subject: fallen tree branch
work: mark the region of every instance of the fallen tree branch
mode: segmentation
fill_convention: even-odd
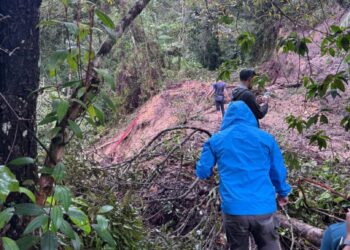
[[[311,243],[317,246],[320,246],[323,233],[323,230],[319,228],[312,226],[301,221],[293,218],[288,219],[285,215],[279,214],[277,214],[277,216],[280,221],[281,227],[288,229],[292,228],[290,227],[292,226],[296,234],[305,239]]]

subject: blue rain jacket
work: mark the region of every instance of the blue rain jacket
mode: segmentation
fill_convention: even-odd
[[[222,201],[222,211],[227,214],[232,215],[260,215],[272,213],[277,210],[276,197],[276,192],[282,197],[287,197],[292,188],[286,183],[286,170],[281,152],[277,143],[271,135],[259,129],[255,117],[247,105],[241,101],[231,102],[224,117],[220,131],[214,135],[204,144],[200,159],[197,163],[196,170],[197,176],[201,179],[208,179],[212,174],[213,168],[217,163],[220,180],[219,189]]]

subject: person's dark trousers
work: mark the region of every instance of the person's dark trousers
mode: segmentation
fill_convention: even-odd
[[[273,214],[250,216],[236,216],[225,214],[223,214],[223,218],[224,226],[230,250],[249,250],[249,236],[252,235],[256,244],[257,244],[259,250],[280,250],[280,246],[278,232],[279,222],[275,215]]]
[[[216,106],[216,110],[219,111],[221,110],[222,114],[223,117],[225,112],[224,107],[224,101],[215,101]]]

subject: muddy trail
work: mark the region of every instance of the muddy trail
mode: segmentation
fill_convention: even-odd
[[[348,91],[340,98],[334,99],[330,96],[325,100],[321,101],[305,102],[305,90],[301,87],[278,86],[274,85],[266,87],[271,94],[269,105],[269,111],[265,118],[261,120],[261,129],[265,130],[274,135],[285,150],[291,150],[305,156],[309,156],[320,161],[324,160],[337,154],[341,162],[347,162],[350,156],[349,145],[350,135],[345,133],[339,122],[343,116],[346,105],[349,99]],[[210,83],[191,81],[186,81],[174,85],[154,97],[129,118],[129,123],[119,128],[110,129],[110,134],[105,137],[96,148],[95,160],[107,165],[124,161],[136,154],[157,134],[163,130],[177,126],[189,126],[203,128],[214,134],[219,130],[221,122],[221,114],[215,110],[212,98],[206,98],[211,89]],[[317,145],[310,145],[306,135],[298,135],[297,131],[288,130],[288,125],[285,118],[290,115],[299,116],[305,119],[315,114],[321,110],[333,110],[327,114],[330,123],[315,127],[307,133],[311,134],[316,130],[324,130],[332,139],[329,143],[329,148],[320,152]],[[228,89],[233,89],[237,83],[233,83]]]

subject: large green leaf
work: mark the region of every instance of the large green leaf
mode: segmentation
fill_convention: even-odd
[[[56,250],[58,246],[58,241],[56,236],[51,232],[46,232],[41,238],[41,250]]]
[[[32,248],[39,240],[40,239],[36,236],[31,235],[27,235],[23,237],[22,237],[16,241],[17,244],[20,250],[28,250]]]
[[[49,217],[45,214],[43,214],[33,219],[28,225],[23,233],[23,234],[27,234],[31,233],[35,230],[41,227],[42,226],[47,225]]]
[[[81,139],[83,138],[83,134],[81,129],[80,128],[78,124],[77,124],[73,121],[69,120],[68,123],[69,123],[69,127],[78,138]]]
[[[68,52],[64,50],[57,50],[59,51],[55,51],[51,56],[49,60],[48,65],[49,72],[51,77],[54,77],[56,74],[58,68],[63,64],[66,59],[68,55]]]
[[[82,247],[82,243],[80,238],[78,234],[74,232],[74,239],[71,240],[72,245],[74,249],[75,250],[80,250]]]
[[[66,114],[69,108],[69,102],[65,100],[61,100],[59,104],[58,105],[56,112],[57,112],[57,117],[59,122],[62,121],[62,120]]]
[[[99,236],[100,238],[101,236],[102,240],[112,247],[116,247],[116,243],[111,234],[107,229],[103,229],[98,225],[93,225],[93,227]]]
[[[44,214],[45,212],[43,208],[36,204],[30,203],[23,203],[19,204],[16,204],[15,207],[15,213],[18,215],[32,216],[36,216]]]
[[[101,215],[97,215],[97,218],[96,219],[99,227],[103,230],[104,230],[108,229],[108,225],[109,221],[108,220],[105,216]]]
[[[20,157],[18,158],[17,158],[13,160],[8,164],[11,165],[18,166],[25,165],[34,164],[34,160],[32,158],[28,157]]]
[[[87,234],[91,233],[91,229],[88,217],[87,216],[84,212],[79,209],[75,207],[70,207],[68,211],[69,218],[73,221],[73,223],[79,227],[81,229]]]
[[[2,237],[3,249],[6,250],[19,250],[18,246],[17,246],[16,242],[11,239],[7,237]]]
[[[36,198],[34,194],[28,189],[23,187],[19,187],[19,192],[22,193],[26,194],[30,199],[34,204],[36,202]]]
[[[71,198],[72,196],[70,191],[67,187],[59,185],[56,185],[55,190],[54,196],[55,200],[56,200],[61,203],[61,204],[66,211],[67,211],[71,204]]]
[[[61,208],[62,207],[56,206],[54,207],[53,208],[51,212],[51,218],[53,223],[56,227],[57,228],[59,229],[61,226],[63,222],[63,212]]]
[[[104,25],[111,29],[114,29],[115,27],[114,23],[113,22],[108,15],[101,11],[102,10],[96,9],[95,12],[97,16],[102,22]]]
[[[14,213],[14,209],[15,208],[12,207],[8,208],[4,210],[0,213],[0,230],[9,222],[12,217]]]
[[[52,174],[52,175],[57,183],[58,182],[59,182],[63,180],[65,176],[65,167],[63,163],[61,162],[59,162],[54,168]]]
[[[63,220],[60,227],[59,228],[60,231],[64,234],[71,239],[74,239],[75,238],[74,231],[70,224],[65,220]]]
[[[5,166],[1,166],[0,164],[0,200],[4,202],[6,202],[5,201],[7,197],[10,192],[17,192],[19,188],[19,184],[15,176],[10,170],[10,169]]]
[[[95,109],[96,116],[100,123],[104,124],[105,120],[105,115],[101,108],[102,107],[100,107],[96,104],[94,104],[94,111]]]

